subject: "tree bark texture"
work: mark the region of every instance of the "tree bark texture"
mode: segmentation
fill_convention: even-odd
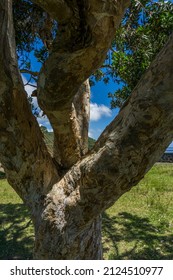
[[[53,44],[52,52],[40,71],[38,86],[38,100],[41,107],[48,116],[54,130],[55,137],[54,144],[54,154],[52,159],[44,143],[42,134],[35,118],[30,109],[18,69],[16,56],[11,8],[12,0],[1,0],[0,6],[0,158],[10,183],[30,209],[35,229],[35,238],[34,259],[101,259],[102,255],[101,244],[101,221],[100,214],[139,181],[159,158],[173,138],[173,35],[143,76],[119,114],[104,131],[96,143],[92,151],[88,152],[87,142],[89,114],[89,98],[90,92],[88,78],[96,68],[100,66],[104,59],[112,39],[129,1],[101,1],[97,0],[89,1],[44,1],[36,0],[32,1],[43,7],[55,19],[59,21],[59,30]],[[63,13],[59,12],[59,6],[63,7]]]
[[[57,226],[51,222],[53,217],[52,218],[52,214],[48,219],[46,215],[45,219],[42,221],[41,225],[35,235],[36,241],[35,239],[34,256],[35,259],[51,259],[74,260],[101,260],[102,258],[101,230],[101,217],[96,217],[93,221],[86,225],[84,229],[79,231],[77,235],[73,235],[73,225],[70,226],[70,231],[64,229],[63,220],[60,221],[61,225]]]

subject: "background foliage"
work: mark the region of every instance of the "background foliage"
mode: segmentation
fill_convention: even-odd
[[[92,83],[99,80],[103,80],[107,84],[110,78],[120,85],[119,89],[112,93],[108,93],[111,100],[111,107],[121,107],[126,99],[127,99],[145,71],[149,66],[152,61],[167,41],[169,36],[173,30],[173,3],[169,1],[162,1],[164,0],[157,1],[139,0],[141,1],[132,0],[130,6],[127,10],[119,28],[116,33],[111,49],[108,54],[104,65],[101,69],[97,70],[95,74],[92,78]]]

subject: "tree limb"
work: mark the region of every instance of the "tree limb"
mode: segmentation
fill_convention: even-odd
[[[104,64],[100,67],[103,68],[108,68],[112,70],[114,68],[110,65],[108,64]]]
[[[72,15],[71,9],[69,7],[66,0],[43,0],[45,1],[39,0],[32,0],[32,2],[36,4],[42,8],[47,12],[48,12],[53,19],[58,20],[58,22],[65,22],[69,20]]]
[[[34,205],[34,200],[36,199],[50,188],[52,183],[57,181],[57,173],[43,140],[42,134],[35,118],[32,114],[23,85],[17,64],[12,15],[12,0],[2,0],[0,3],[0,65],[0,160],[5,170],[7,178],[21,198],[25,201],[27,205]]]
[[[87,79],[82,85],[75,96],[72,103],[71,108],[50,113],[49,116],[51,120],[52,125],[54,129],[54,157],[60,166],[64,168],[68,168],[78,161],[78,159],[85,155],[88,151],[88,131],[90,111],[90,89],[89,82]]]
[[[80,153],[76,152],[81,149],[79,144],[74,150],[74,142],[70,135],[74,135],[72,129],[73,125],[70,118],[72,110],[73,99],[80,87],[88,78],[103,62],[106,56],[107,51],[111,44],[116,29],[120,22],[129,1],[103,1],[95,0],[86,2],[72,1],[73,5],[73,17],[65,24],[59,24],[58,32],[50,56],[44,65],[40,73],[38,83],[38,101],[39,105],[49,118],[55,133],[55,140],[61,152],[62,159],[66,168],[68,168],[74,164],[80,157]],[[58,128],[60,122],[65,125],[65,130],[69,132],[68,143],[66,141],[67,133],[63,134],[63,130]],[[72,159],[74,160],[69,160],[69,153],[78,155]],[[67,148],[69,152],[67,157],[66,152]],[[68,147],[64,146],[68,144]]]
[[[38,77],[39,73],[39,72],[28,70],[30,69],[20,69],[20,73],[24,73],[32,75],[30,76]]]

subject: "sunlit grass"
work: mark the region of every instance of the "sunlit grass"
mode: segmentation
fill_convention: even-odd
[[[107,259],[173,259],[173,253],[172,249],[173,243],[173,164],[156,164],[140,183],[129,192],[125,194],[109,209],[106,212],[103,216],[103,236],[104,258]]]

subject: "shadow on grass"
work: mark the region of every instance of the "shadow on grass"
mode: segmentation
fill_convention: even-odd
[[[162,259],[173,260],[173,234],[164,234],[163,229],[167,226],[162,224],[158,227],[152,225],[149,219],[140,217],[123,211],[116,216],[110,216],[106,213],[103,214],[103,219],[104,251],[107,252],[109,259],[144,259],[148,260],[155,259]],[[33,227],[30,218],[29,213],[25,206],[21,204],[0,204],[0,260],[28,259],[32,259],[32,251],[34,239]],[[110,242],[113,249],[110,250]]]
[[[33,230],[32,223],[30,219],[29,213],[25,206],[21,204],[0,204],[0,260],[26,259],[32,259],[32,250],[34,238],[33,235]]]
[[[104,240],[104,248],[105,252],[111,250],[109,245],[106,249],[106,244],[111,243],[113,249],[113,253],[107,255],[109,259],[121,259],[119,260],[128,259],[135,260],[139,259],[148,260],[157,259],[159,260],[164,259],[168,260],[173,258],[173,235],[160,234],[160,232],[163,232],[163,225],[156,227],[152,225],[148,218],[140,218],[139,216],[130,214],[131,213],[123,212],[116,216],[112,217],[105,213],[103,215],[103,232],[105,237]]]

